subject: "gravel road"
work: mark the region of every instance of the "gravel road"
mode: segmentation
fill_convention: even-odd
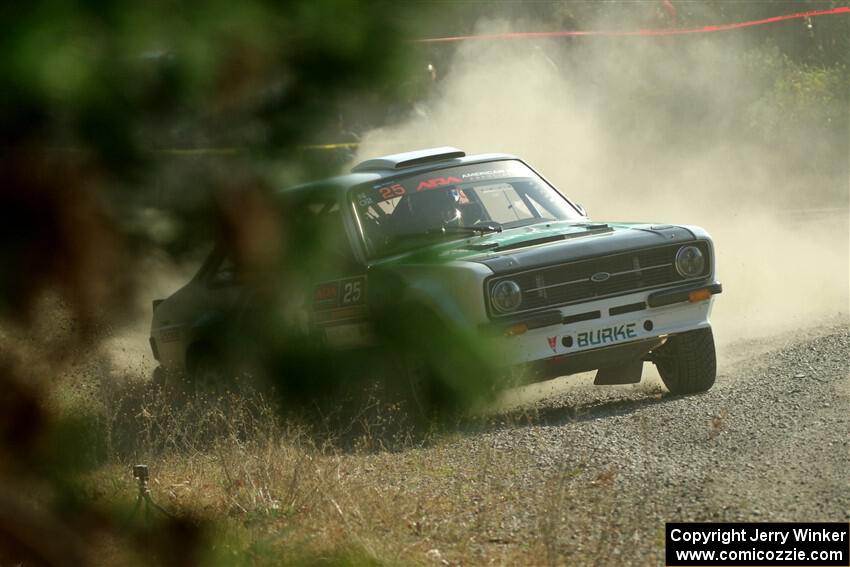
[[[431,541],[445,563],[502,563],[527,560],[556,564],[664,564],[664,523],[668,521],[850,521],[850,332],[846,322],[790,336],[764,339],[725,349],[716,387],[704,394],[682,398],[666,394],[659,379],[650,377],[637,386],[593,387],[589,377],[581,377],[568,388],[558,383],[529,387],[504,402],[515,407],[495,412],[488,423],[437,447],[422,449],[421,461],[448,468],[446,474],[410,475],[405,491],[413,497],[451,501],[441,529],[433,531]]]

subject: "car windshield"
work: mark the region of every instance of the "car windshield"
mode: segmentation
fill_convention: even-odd
[[[414,175],[389,179],[365,186],[354,187],[350,192],[370,258],[407,251],[436,239],[457,239],[551,220],[581,220],[582,216],[563,196],[517,159],[474,164],[425,172]]]

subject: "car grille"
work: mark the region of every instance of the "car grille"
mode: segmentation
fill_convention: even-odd
[[[487,290],[488,306],[491,288],[500,281],[510,279],[517,283],[522,291],[522,302],[517,310],[503,315],[491,309],[493,316],[512,315],[543,308],[559,306],[611,296],[620,295],[651,288],[701,279],[709,274],[711,263],[708,244],[703,241],[689,243],[698,246],[706,257],[704,273],[694,278],[682,278],[675,269],[675,257],[682,244],[650,248],[586,259],[497,277],[488,281]]]

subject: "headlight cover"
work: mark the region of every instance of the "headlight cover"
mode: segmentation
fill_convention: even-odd
[[[689,278],[695,277],[701,275],[705,267],[705,257],[701,250],[697,247],[692,245],[688,245],[680,248],[676,255],[675,262],[676,270],[682,277]]]
[[[491,301],[495,310],[500,313],[507,313],[515,310],[521,304],[522,298],[522,294],[520,286],[515,282],[511,280],[502,280],[493,286],[491,290]]]

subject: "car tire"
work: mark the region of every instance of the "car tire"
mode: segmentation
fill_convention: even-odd
[[[420,424],[428,422],[432,415],[432,401],[429,389],[434,380],[433,370],[421,356],[408,352],[401,352],[391,355],[383,367],[380,377],[381,386],[387,401],[391,404],[399,403],[413,423]]]
[[[211,348],[202,346],[191,350],[188,358],[186,382],[187,393],[192,393],[198,396],[217,396],[227,391],[232,377],[224,360]]]
[[[473,339],[461,332],[432,308],[421,304],[402,306],[399,311],[402,315],[393,335],[394,345],[393,350],[402,356],[404,370],[402,380],[411,397],[412,406],[429,421],[452,420],[464,411],[490,396],[493,389],[493,370]]]
[[[662,347],[653,352],[652,359],[656,366],[663,382],[669,391],[674,394],[690,394],[707,391],[713,386],[716,378],[716,351],[711,327],[695,330],[672,336]]]
[[[168,376],[164,368],[157,366],[154,370],[151,377],[151,381],[154,386],[158,388],[164,388],[168,381]]]

